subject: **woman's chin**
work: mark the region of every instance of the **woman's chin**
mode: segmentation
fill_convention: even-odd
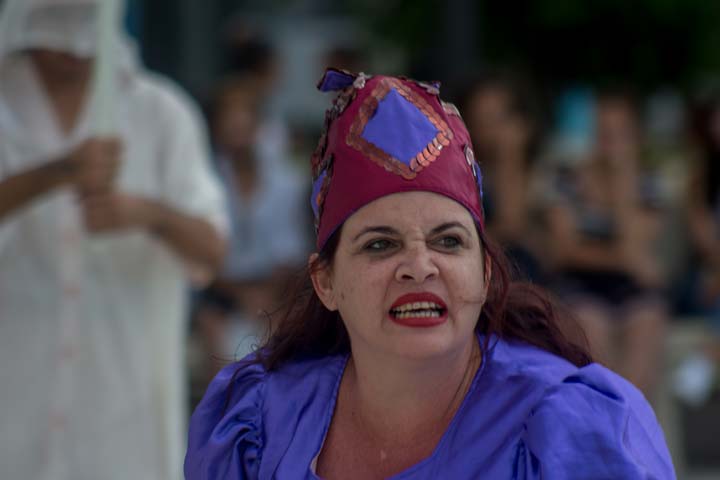
[[[432,328],[418,329],[413,328],[406,331],[394,331],[392,337],[393,337],[392,348],[398,357],[405,358],[409,360],[431,360],[447,356],[457,352],[459,347],[460,342],[458,338],[457,333],[448,328],[442,328],[442,326]]]

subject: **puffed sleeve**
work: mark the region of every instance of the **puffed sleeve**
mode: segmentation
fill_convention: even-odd
[[[244,360],[238,364],[233,364],[222,370],[211,383],[204,397],[191,417],[187,452],[184,467],[186,480],[253,480],[257,478],[263,446],[262,423],[261,415],[264,391],[265,371],[261,365],[252,364]]]
[[[652,479],[663,480],[676,478],[662,431],[649,404],[638,390],[622,378],[597,364],[592,364],[579,370],[548,390],[526,420],[517,456],[516,479],[609,479]]]

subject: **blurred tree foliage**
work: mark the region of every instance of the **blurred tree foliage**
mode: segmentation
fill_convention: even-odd
[[[629,81],[645,89],[667,84],[688,86],[703,77],[720,71],[720,2],[712,0],[447,0],[469,4],[474,1],[478,14],[475,22],[476,52],[480,53],[474,63],[480,65],[484,63],[518,66],[546,84],[580,81]],[[415,62],[422,62],[427,52],[435,52],[452,26],[444,17],[447,1],[435,0],[346,0],[350,12],[362,20],[370,30],[405,48]],[[458,62],[471,63],[467,59],[457,58]]]

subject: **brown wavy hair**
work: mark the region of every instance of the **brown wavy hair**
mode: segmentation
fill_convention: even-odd
[[[491,262],[492,273],[486,300],[476,326],[476,331],[484,335],[484,350],[488,350],[491,337],[521,341],[538,347],[561,357],[578,366],[584,366],[592,362],[584,332],[569,311],[541,288],[525,281],[519,280],[519,275],[500,248],[478,230],[484,253]],[[292,359],[302,357],[317,357],[350,352],[349,336],[338,313],[326,309],[314,291],[310,278],[310,273],[331,265],[337,248],[342,227],[331,236],[315,261],[307,268],[294,292],[287,297],[289,301],[280,320],[263,346],[258,352],[255,361],[260,363],[268,370],[274,370]]]

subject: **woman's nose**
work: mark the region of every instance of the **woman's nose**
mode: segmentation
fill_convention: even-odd
[[[422,283],[429,279],[436,277],[439,273],[439,269],[433,260],[431,253],[425,245],[408,249],[397,268],[396,273],[396,280],[401,282],[408,281],[413,281],[417,283]]]

